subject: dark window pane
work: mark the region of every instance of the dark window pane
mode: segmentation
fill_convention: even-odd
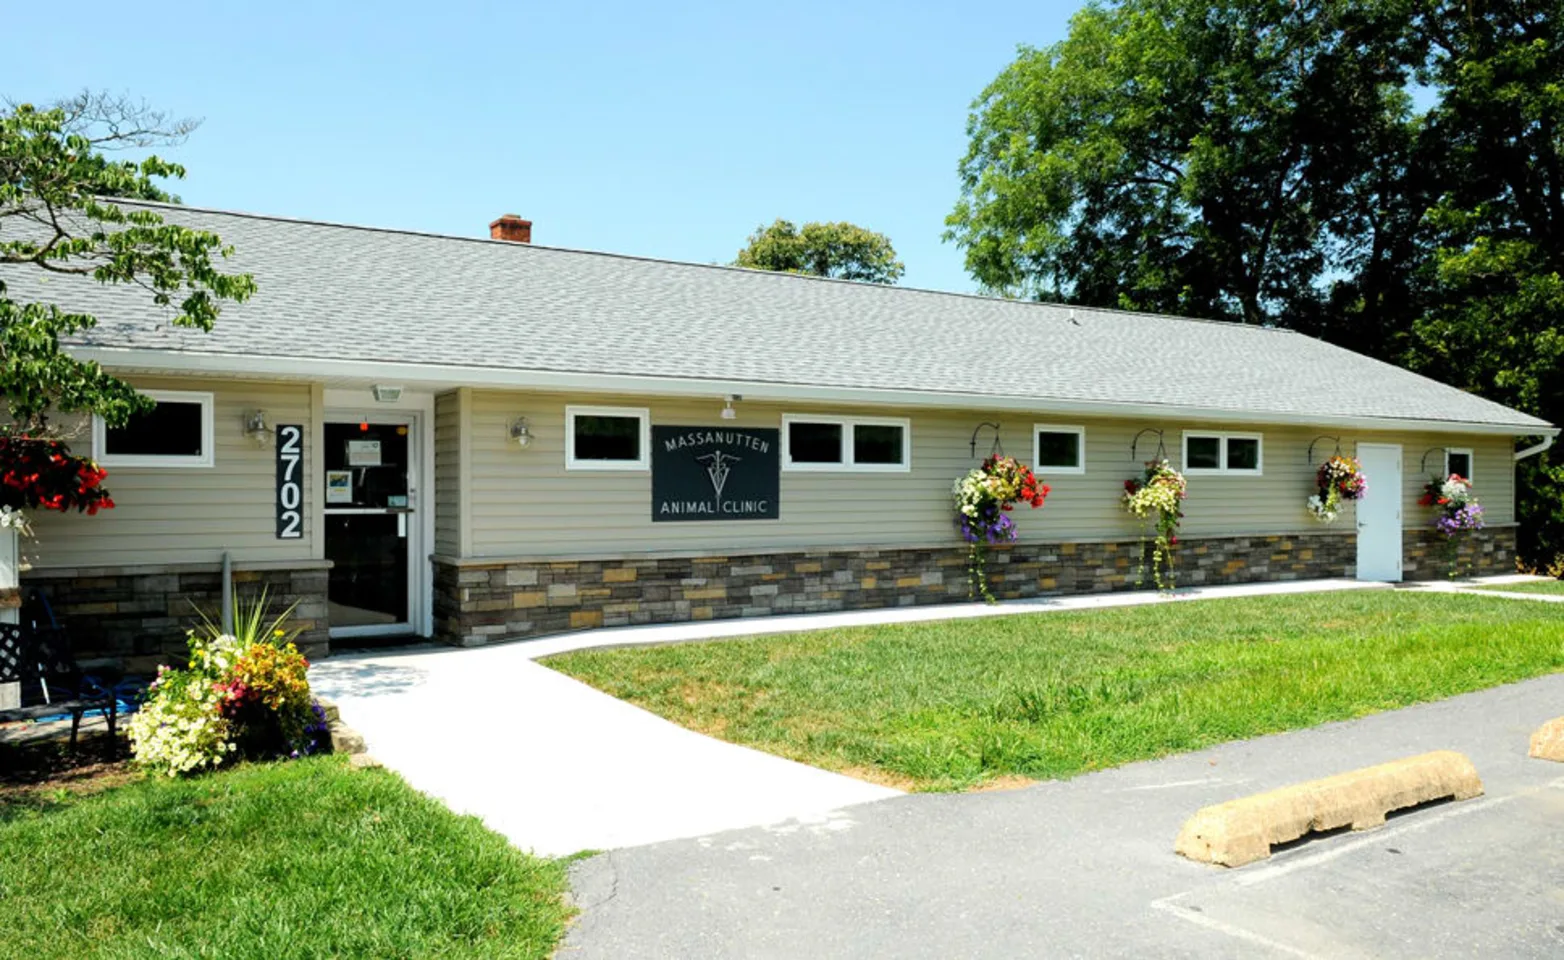
[[[1073,432],[1062,432],[1040,431],[1038,435],[1038,461],[1036,466],[1040,468],[1052,467],[1057,468],[1077,468],[1081,465],[1080,452],[1080,435]]]
[[[1260,441],[1252,438],[1229,438],[1227,443],[1228,447],[1228,454],[1227,469],[1232,470],[1253,471],[1259,469],[1260,455]]]
[[[1221,469],[1220,437],[1192,437],[1187,439],[1187,458],[1186,469]]]
[[[198,457],[203,454],[202,404],[196,402],[162,401],[149,413],[133,416],[124,428],[107,428],[104,435],[106,455],[114,455]]]
[[[1465,452],[1450,452],[1448,456],[1448,473],[1458,475],[1465,479],[1471,479],[1472,472],[1471,455]]]
[[[795,422],[789,424],[789,453],[791,461],[797,463],[842,463],[842,426],[838,424],[823,423]]]
[[[639,418],[631,417],[594,415],[579,415],[574,418],[574,455],[577,460],[634,461],[640,460],[640,439],[641,431]]]
[[[378,507],[403,508],[408,507],[409,429],[406,425],[361,423],[326,423],[323,457],[327,491],[324,495],[326,509]],[[333,479],[338,485],[335,494],[331,490]]]
[[[895,465],[903,463],[903,428],[899,426],[857,424],[853,428],[854,461],[859,464],[876,464]]]

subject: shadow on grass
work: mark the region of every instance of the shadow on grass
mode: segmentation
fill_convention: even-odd
[[[128,749],[122,736],[112,752],[107,734],[83,737],[75,751],[63,740],[47,740],[0,745],[0,822],[5,822],[26,814],[43,813],[66,806],[80,797],[101,792],[142,778],[130,763]]]

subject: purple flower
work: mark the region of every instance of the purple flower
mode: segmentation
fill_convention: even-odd
[[[1478,503],[1467,503],[1448,513],[1438,516],[1435,521],[1436,530],[1447,537],[1452,537],[1462,531],[1484,529],[1483,508]]]

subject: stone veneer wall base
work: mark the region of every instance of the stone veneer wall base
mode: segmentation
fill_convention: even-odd
[[[221,610],[221,571],[217,565],[179,565],[71,570],[37,570],[23,576],[23,588],[39,589],[48,599],[55,615],[67,631],[76,657],[83,661],[113,661],[132,673],[151,674],[159,663],[182,664],[187,658],[186,631],[199,622],[197,607],[215,619]],[[292,618],[293,625],[304,627],[296,643],[311,660],[326,656],[329,650],[326,592],[329,564],[321,560],[298,565],[237,568],[234,572],[234,596],[241,599],[255,596],[264,588],[275,613],[297,602]]]
[[[469,646],[598,627],[959,602],[969,600],[966,546],[794,551],[725,556],[483,561],[436,558],[434,606],[437,638],[453,645]],[[1356,557],[1356,532],[1325,530],[1309,534],[1184,538],[1178,546],[1178,586],[1191,586],[1354,576]],[[1149,571],[1138,579],[1142,540],[1100,542],[1017,544],[990,550],[989,577],[992,591],[1000,600],[1150,588]],[[1513,573],[1515,533],[1513,526],[1483,531],[1459,545],[1462,568],[1473,574]],[[1431,531],[1406,531],[1404,564],[1406,579],[1433,579],[1447,575],[1442,539]]]

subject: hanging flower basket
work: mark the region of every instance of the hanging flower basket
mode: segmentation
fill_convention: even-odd
[[[1177,531],[1183,515],[1182,504],[1187,495],[1187,480],[1165,459],[1147,461],[1142,477],[1125,480],[1121,504],[1126,511],[1146,523],[1148,533],[1153,535],[1150,560],[1154,582],[1159,590],[1172,590],[1176,581],[1175,560],[1172,548],[1178,544]],[[1142,563],[1138,577],[1144,577],[1145,552],[1143,540]]]
[[[1337,454],[1323,462],[1316,473],[1317,492],[1308,498],[1307,509],[1316,520],[1325,524],[1333,523],[1337,519],[1342,502],[1360,500],[1367,494],[1368,482],[1357,459]]]
[[[996,454],[985,459],[981,465],[956,481],[953,487],[957,527],[969,546],[969,596],[993,603],[995,599],[989,588],[986,575],[987,549],[990,545],[1013,542],[1017,539],[1017,527],[1010,513],[1016,503],[1027,503],[1034,509],[1042,507],[1052,488],[1039,483],[1032,470],[1011,457]]]
[[[74,510],[91,515],[114,506],[113,501],[100,485],[107,473],[93,461],[73,454],[63,442],[0,433],[0,526],[24,536],[31,534],[26,511],[40,509],[64,512]]]
[[[1453,580],[1458,574],[1459,541],[1474,532],[1484,528],[1483,509],[1476,497],[1470,480],[1453,473],[1444,479],[1432,478],[1426,485],[1418,504],[1432,508],[1434,515],[1433,526],[1445,539],[1448,574]]]

